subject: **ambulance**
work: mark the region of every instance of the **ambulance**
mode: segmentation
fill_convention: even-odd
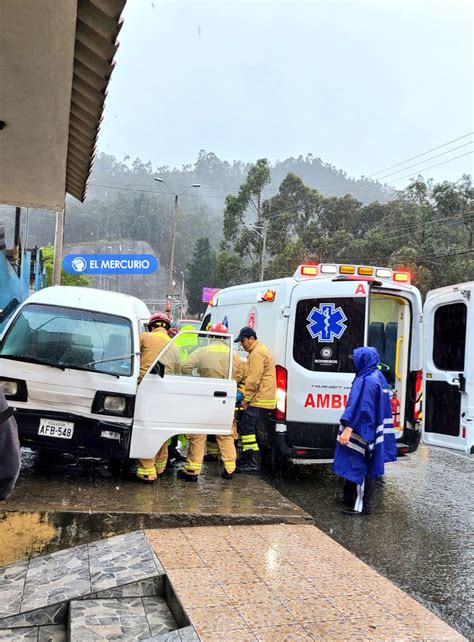
[[[292,277],[241,285],[220,290],[208,307],[202,327],[209,323],[224,322],[236,336],[242,326],[250,326],[255,330],[259,340],[269,348],[275,360],[277,381],[277,407],[267,424],[259,426],[258,436],[264,452],[274,460],[287,460],[299,464],[331,462],[340,418],[346,404],[354,374],[351,354],[354,348],[365,345],[374,346],[379,352],[383,370],[391,390],[393,415],[399,453],[415,451],[420,441],[421,397],[423,358],[423,326],[421,297],[408,272],[369,266],[329,264],[299,266]]]
[[[0,385],[9,404],[13,407],[22,445],[38,451],[51,451],[125,462],[130,458],[153,458],[164,442],[174,435],[199,433],[230,434],[236,397],[236,383],[231,379],[232,361],[232,337],[225,335],[220,339],[229,347],[226,379],[201,378],[197,372],[194,376],[166,375],[164,365],[175,347],[172,340],[151,366],[138,387],[137,382],[140,370],[140,336],[150,315],[146,305],[137,298],[118,293],[88,288],[55,286],[34,293],[13,313],[0,338]],[[196,346],[206,346],[210,340],[209,333],[193,333]]]
[[[424,307],[424,365],[423,388],[423,442],[430,445],[458,450],[465,453],[474,454],[474,281],[467,283],[448,286],[431,291],[427,295]]]

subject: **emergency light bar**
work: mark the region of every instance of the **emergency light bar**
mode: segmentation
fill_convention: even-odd
[[[374,277],[382,279],[386,279],[401,284],[411,284],[411,274],[406,271],[394,271],[388,268],[379,268],[371,266],[367,266],[328,264],[313,265],[303,264],[298,267],[293,277],[296,280],[303,280],[307,278],[319,278],[332,275],[339,275],[352,276],[356,281],[358,276],[365,277]]]

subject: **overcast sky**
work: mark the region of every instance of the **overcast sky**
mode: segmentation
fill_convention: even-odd
[[[355,176],[368,175],[473,131],[472,1],[468,0],[341,0],[298,2],[200,1],[127,0],[116,67],[110,85],[98,148],[122,159],[125,154],[159,165],[179,166],[193,161],[200,149],[212,151],[223,159],[250,161],[265,156],[272,160],[311,153]],[[428,171],[424,175],[453,180],[472,169],[472,154]],[[474,149],[472,143],[419,166],[431,166]],[[472,135],[407,164],[424,160],[473,140]],[[417,167],[388,178],[387,182],[417,170]],[[405,179],[391,184],[398,189],[409,181]]]

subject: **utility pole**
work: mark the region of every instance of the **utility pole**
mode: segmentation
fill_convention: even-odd
[[[62,262],[63,248],[64,226],[64,206],[63,209],[56,211],[56,222],[54,242],[53,276],[53,285],[60,285],[61,283]]]
[[[179,195],[175,193],[174,204],[174,208],[172,230],[171,245],[171,249],[169,267],[168,283],[167,292],[167,301],[165,309],[168,313],[172,311],[173,292],[174,291],[173,282],[174,256],[175,252],[176,232],[177,219],[178,209],[178,199]]]
[[[201,184],[192,184],[185,188],[184,191],[178,194],[171,191],[165,180],[160,178],[155,178],[154,180],[165,185],[168,189],[170,194],[174,194],[174,207],[172,228],[171,247],[169,267],[168,282],[165,309],[171,316],[172,312],[172,307],[174,287],[173,277],[176,236],[176,230],[178,210],[178,198],[185,193],[191,188],[199,188]]]
[[[260,260],[260,280],[263,281],[264,279],[265,264],[266,252],[267,239],[268,227],[269,221],[267,220],[263,223],[262,234],[262,248]]]
[[[13,261],[15,268],[19,269],[20,249],[20,229],[21,211],[21,207],[16,207],[15,210],[14,238],[13,251]]]
[[[181,303],[180,318],[183,319],[184,317],[184,302],[185,288],[184,273],[180,273],[182,274],[182,279],[181,298]]]

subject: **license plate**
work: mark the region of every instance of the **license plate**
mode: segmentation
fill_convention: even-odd
[[[72,438],[74,431],[74,423],[57,420],[53,420],[41,418],[38,431],[38,435],[57,438],[70,439]]]

